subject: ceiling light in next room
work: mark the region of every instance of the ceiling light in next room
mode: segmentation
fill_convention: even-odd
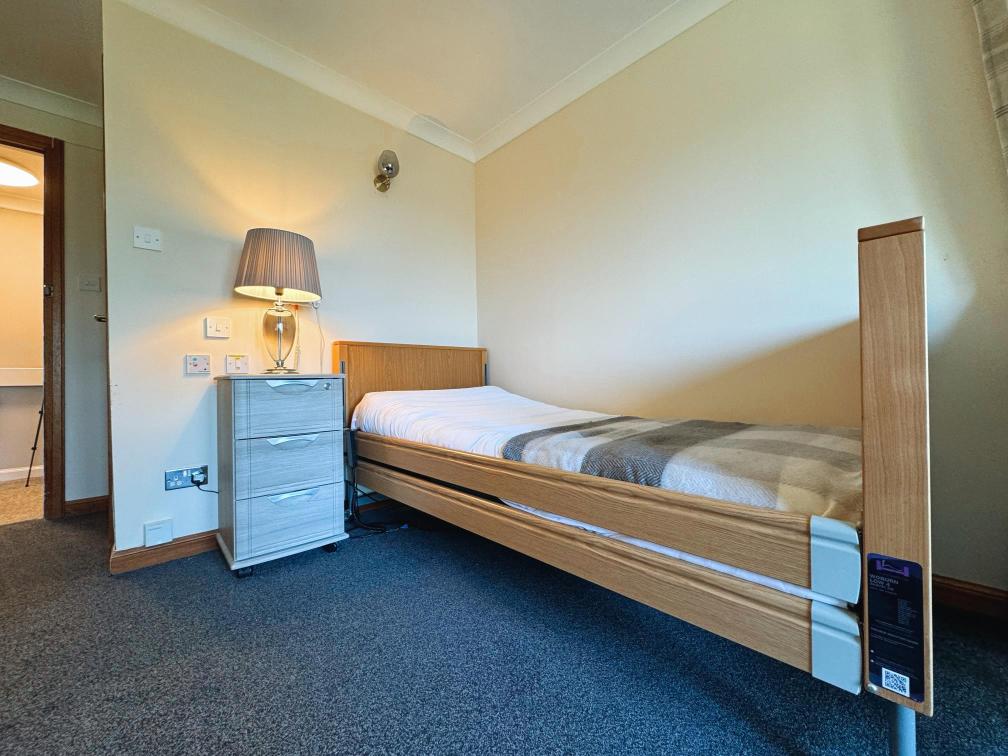
[[[31,187],[36,185],[40,182],[30,171],[23,167],[3,159],[0,159],[0,186],[21,187]]]

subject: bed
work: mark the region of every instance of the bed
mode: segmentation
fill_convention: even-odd
[[[585,438],[608,432],[618,437],[639,419],[586,414],[549,417],[549,409],[529,407],[529,418],[511,406],[488,425],[460,423],[456,412],[448,440],[423,396],[455,397],[478,415],[495,401],[514,402],[486,387],[487,357],[484,349],[341,341],[333,345],[333,360],[346,375],[347,423],[356,421],[357,479],[361,485],[778,659],[854,694],[864,690],[892,701],[891,747],[905,753],[913,748],[913,712],[933,714],[928,426],[923,219],[914,218],[858,231],[862,375],[862,426],[859,440],[850,429],[831,429],[823,443],[849,461],[851,445],[862,447],[858,470],[831,457],[832,476],[842,468],[845,482],[823,496],[767,496],[765,485],[750,502],[692,472],[658,457],[660,472],[612,475],[612,469],[627,466],[603,454],[586,466]],[[699,459],[716,447],[751,444],[752,428],[702,429]],[[639,475],[674,478],[673,488],[643,483]],[[683,429],[661,429],[657,436],[677,438]],[[813,438],[817,429],[784,429]]]

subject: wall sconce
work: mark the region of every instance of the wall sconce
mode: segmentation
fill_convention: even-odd
[[[391,184],[391,180],[398,175],[400,168],[398,157],[394,151],[390,150],[383,150],[378,159],[378,167],[379,173],[375,177],[373,182],[376,189],[382,193],[387,192]]]

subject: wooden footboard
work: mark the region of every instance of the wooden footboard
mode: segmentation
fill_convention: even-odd
[[[924,226],[922,217],[859,230],[859,264],[862,366],[864,507],[864,621],[865,632],[864,683],[867,690],[928,715],[933,714],[928,399]],[[884,688],[879,667],[892,667],[898,676],[911,678],[912,697]],[[894,677],[895,688],[902,687],[900,677]]]

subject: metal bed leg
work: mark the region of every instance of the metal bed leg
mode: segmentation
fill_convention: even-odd
[[[888,726],[889,750],[890,756],[916,756],[916,731],[915,710],[894,702],[888,702]]]

